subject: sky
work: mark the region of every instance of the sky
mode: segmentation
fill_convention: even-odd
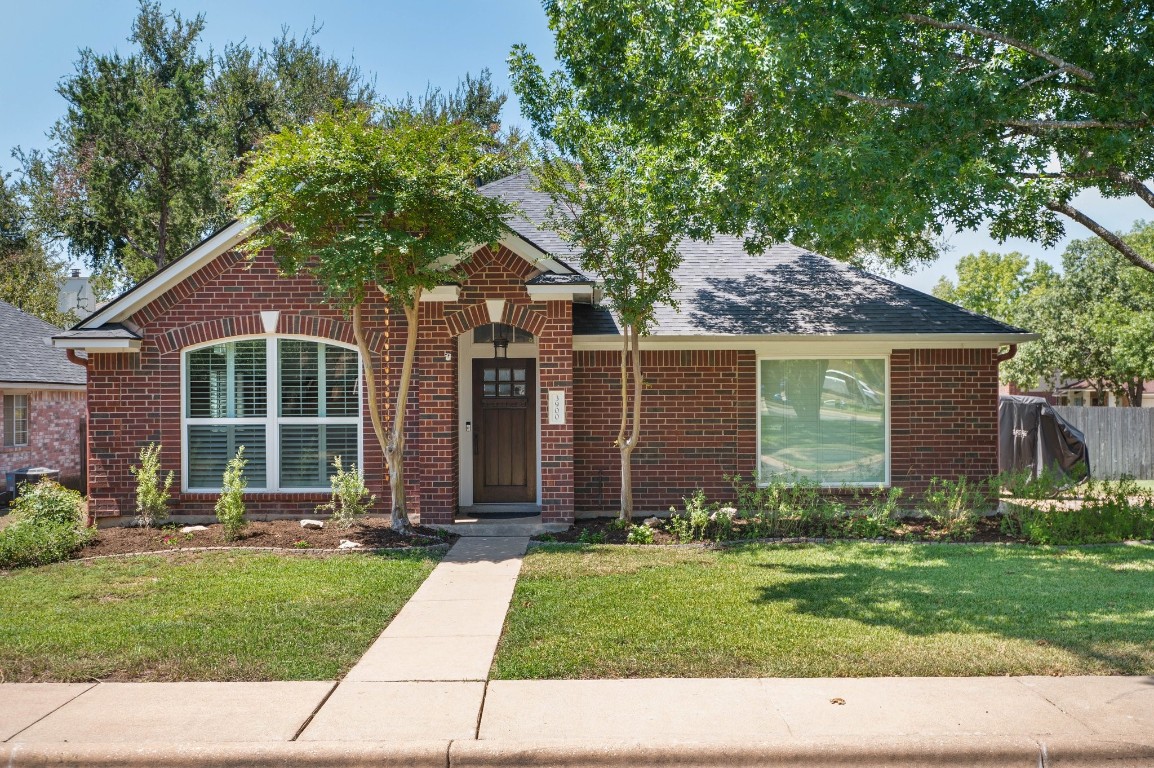
[[[451,89],[464,74],[490,68],[496,87],[509,92],[506,59],[513,44],[524,43],[547,70],[555,67],[552,36],[539,0],[396,0],[305,2],[301,0],[167,0],[162,6],[188,17],[203,13],[207,22],[202,44],[220,50],[227,43],[244,39],[254,46],[269,43],[284,27],[301,34],[314,23],[324,26],[314,41],[338,59],[354,61],[367,75],[375,76],[377,93],[391,99],[424,92],[429,85]],[[46,148],[46,131],[65,113],[65,102],[55,91],[58,82],[73,72],[79,49],[87,47],[99,52],[129,51],[128,34],[137,10],[136,0],[0,0],[0,167],[0,172],[15,170],[16,162],[7,153],[12,147]],[[1050,250],[1020,239],[999,244],[981,232],[954,233],[947,239],[951,250],[942,259],[916,273],[892,275],[896,281],[928,292],[942,275],[953,277],[957,258],[979,250],[1016,251],[1057,264],[1067,241],[1091,235],[1071,222],[1064,241]],[[1103,200],[1094,192],[1077,199],[1075,205],[1114,231],[1127,231],[1138,218],[1154,218],[1153,211],[1136,199]],[[511,93],[504,120],[523,125],[515,95]]]

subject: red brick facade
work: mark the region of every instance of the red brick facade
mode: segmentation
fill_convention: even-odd
[[[0,401],[4,395],[24,394],[28,396],[29,413],[28,424],[28,444],[23,446],[5,447],[0,439],[0,491],[4,488],[6,472],[25,467],[46,467],[59,470],[61,482],[75,488],[81,487],[82,464],[82,429],[86,412],[86,397],[84,391],[54,390],[0,390]],[[5,433],[4,409],[0,407],[0,437]]]
[[[642,352],[642,366],[646,383],[641,443],[633,457],[634,506],[638,513],[664,511],[700,487],[712,499],[731,499],[732,489],[722,476],[740,474],[749,479],[756,471],[756,358],[752,351]],[[997,366],[992,349],[894,350],[890,357],[890,467],[892,484],[905,488],[907,501],[918,498],[933,478],[985,478],[997,473]],[[619,414],[618,351],[576,352],[575,357],[576,442],[575,455],[577,510],[609,513],[617,511],[620,488],[620,452],[612,445],[617,433]]]
[[[635,510],[642,513],[666,510],[700,487],[711,498],[728,498],[732,489],[723,476],[738,474],[750,479],[756,470],[756,360],[753,351],[696,351],[642,352],[642,372],[647,385],[643,395],[643,415],[640,442],[632,461]],[[618,432],[620,408],[618,351],[576,352],[575,356],[575,402],[578,426],[574,452],[577,504],[578,510],[614,513],[619,509],[620,479],[620,453],[612,444]]]
[[[612,446],[618,420],[617,351],[573,350],[571,299],[532,299],[525,283],[541,271],[504,247],[480,250],[466,267],[456,301],[422,301],[418,351],[406,417],[406,471],[409,508],[424,523],[451,523],[461,500],[460,371],[463,365],[458,339],[500,311],[500,321],[526,330],[536,336],[540,432],[540,505],[544,522],[571,522],[576,511],[612,513],[618,508],[619,452]],[[89,371],[90,447],[88,492],[96,516],[133,515],[134,488],[129,469],[141,448],[151,442],[163,444],[162,467],[178,472],[174,488],[181,488],[181,357],[190,345],[265,334],[261,311],[279,311],[276,333],[353,344],[351,325],[337,308],[325,304],[321,290],[311,279],[281,277],[267,254],[248,261],[228,252],[129,318],[144,340],[139,353],[94,353]],[[639,512],[663,511],[699,487],[715,499],[731,493],[725,474],[754,475],[757,461],[757,357],[753,351],[644,351],[641,362],[647,383],[641,445],[633,459],[635,505]],[[918,494],[934,476],[985,476],[996,472],[997,367],[993,350],[897,350],[890,357],[891,474],[894,483]],[[376,296],[365,307],[366,330],[375,355],[379,394],[389,410],[401,364],[406,321]],[[312,514],[323,493],[252,492],[246,500],[250,514]],[[388,489],[383,458],[366,411],[363,421],[363,467],[380,512],[388,510]],[[175,492],[171,511],[178,515],[211,515],[216,494]],[[550,424],[547,408],[551,390],[565,396],[564,424]]]
[[[891,479],[893,484],[905,488],[907,498],[915,497],[926,489],[933,477],[954,479],[960,476],[986,478],[998,473],[997,448],[998,364],[994,359],[995,349],[938,349],[934,350],[893,350],[890,363],[891,389]]]

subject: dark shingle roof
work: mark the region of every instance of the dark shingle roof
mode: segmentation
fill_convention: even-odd
[[[775,245],[759,256],[747,254],[739,237],[719,236],[711,241],[686,240],[681,246],[682,264],[675,273],[677,310],[667,306],[659,307],[653,336],[726,335],[959,334],[1012,334],[1025,332],[886,279],[789,244]],[[528,171],[482,186],[481,193],[502,196],[518,205],[523,214],[507,222],[515,232],[549,252],[579,263],[579,253],[556,233],[545,227],[550,198],[535,189]],[[618,334],[620,328],[609,310],[601,306],[574,305],[574,334],[579,335]]]
[[[480,187],[478,191],[483,195],[502,198],[518,206],[519,214],[510,218],[506,223],[519,235],[545,252],[567,262],[568,267],[579,261],[579,252],[546,224],[551,201],[548,195],[535,189],[529,171],[524,171]]]
[[[0,336],[3,340],[4,349],[0,356],[0,382],[36,384],[86,384],[86,374],[83,368],[68,361],[66,351],[49,346],[49,337],[59,333],[60,329],[5,302],[0,301]]]
[[[137,340],[141,339],[140,335],[130,330],[119,323],[109,323],[94,329],[73,329],[60,332],[53,336],[57,339],[124,339]]]
[[[676,272],[678,309],[659,307],[654,335],[829,335],[858,334],[1008,334],[1026,332],[840,262],[788,244],[773,246],[761,255],[746,254],[741,239],[721,235],[711,242],[687,241],[682,246],[683,262]],[[614,334],[619,331],[611,314],[603,308],[583,307],[574,309],[574,334]]]

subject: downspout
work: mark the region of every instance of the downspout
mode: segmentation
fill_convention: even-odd
[[[1007,352],[999,353],[994,356],[994,361],[999,364],[1014,358],[1018,350],[1018,344],[1012,344],[1008,346]]]
[[[84,461],[84,481],[86,496],[88,496],[87,479],[88,471],[91,465],[89,452],[90,430],[87,395],[87,374],[89,370],[89,359],[78,357],[77,350],[69,347],[66,351],[67,360],[74,364],[84,367],[86,371],[85,428]],[[96,523],[94,513],[89,509],[85,524],[89,527],[95,527]]]

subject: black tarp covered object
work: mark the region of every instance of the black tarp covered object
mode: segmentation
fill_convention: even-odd
[[[1005,395],[999,400],[999,469],[1003,472],[1030,469],[1034,476],[1040,476],[1045,469],[1074,482],[1089,475],[1090,469],[1089,451],[1082,433],[1060,417],[1043,398],[1027,396]]]

